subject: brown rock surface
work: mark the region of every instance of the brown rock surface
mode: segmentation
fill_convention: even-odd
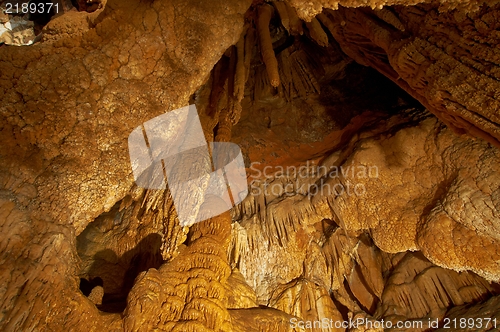
[[[369,7],[372,9],[383,9],[384,6],[394,6],[398,5],[407,6],[411,6],[423,3],[428,3],[432,1],[424,0],[311,0],[307,1],[295,0],[285,0],[288,2],[296,9],[301,18],[308,21],[313,17],[320,13],[325,8],[337,10],[340,6],[357,8],[355,7]],[[493,0],[480,1],[468,0],[454,0],[450,1],[435,1],[443,10],[448,10],[457,8],[464,9],[468,11],[476,11],[484,3],[489,4],[493,4],[497,2]]]
[[[496,331],[499,327],[498,322],[500,319],[500,298],[497,296],[483,302],[473,305],[466,305],[454,308],[449,311],[446,316],[447,320],[443,321],[441,328],[435,331],[443,331],[452,328],[457,331]]]
[[[119,315],[103,315],[78,290],[77,276],[79,272],[76,238],[90,222],[102,213],[109,210],[131,190],[133,181],[127,155],[126,139],[132,129],[148,119],[187,102],[191,93],[204,81],[210,70],[225,49],[237,40],[248,3],[157,2],[149,4],[132,1],[108,1],[104,10],[82,35],[67,35],[63,24],[50,24],[50,42],[36,45],[29,49],[4,47],[0,51],[1,145],[1,236],[2,315],[0,329],[6,331],[35,329],[57,331],[63,327],[87,330],[123,329]],[[161,220],[171,224],[161,241],[167,243],[177,236],[175,218]],[[136,235],[132,228],[127,246],[134,248],[142,236],[155,230],[143,230]],[[163,206],[150,200],[149,206],[163,215]],[[185,5],[190,7],[189,16],[180,15]],[[183,86],[183,91],[178,91],[179,81]]]
[[[29,47],[0,46],[0,278],[0,330],[5,331],[342,331],[382,331],[367,324],[343,326],[350,319],[418,323],[439,319],[441,329],[448,318],[497,318],[500,271],[500,131],[498,127],[498,40],[499,4],[495,1],[381,1],[349,0],[273,1],[110,1],[79,1],[79,8],[53,18],[43,29],[41,41]],[[230,211],[189,227],[181,227],[169,191],[138,188],[133,181],[126,140],[131,131],[143,122],[189,103],[196,103],[207,140],[232,141],[240,145],[246,162],[250,196]],[[426,330],[418,326],[402,330]]]
[[[359,10],[344,8],[323,14],[332,33],[345,52],[357,61],[375,68],[391,79],[421,102],[442,121],[459,134],[467,133],[485,139],[498,147],[500,146],[500,130],[497,116],[500,105],[498,101],[500,54],[498,48],[490,46],[499,44],[498,25],[499,6],[497,2],[490,2],[477,10],[473,11],[461,8],[445,12],[437,5],[422,5],[406,7],[397,6],[386,10],[389,15],[381,18],[380,12],[369,10]]]

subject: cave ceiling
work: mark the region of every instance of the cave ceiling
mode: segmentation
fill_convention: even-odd
[[[269,1],[259,0],[144,0],[36,1],[12,0],[0,5],[0,331],[380,331],[393,327],[400,331],[496,331],[500,322],[500,1],[302,0]],[[248,193],[241,203],[200,222],[182,222],[173,189],[144,188],[135,177],[130,136],[134,129],[146,133],[145,123],[195,104],[202,138],[212,147],[231,142],[240,147]],[[198,200],[194,213],[221,203],[212,197]],[[166,136],[182,130],[182,121],[171,122]],[[187,200],[198,196],[198,188],[181,192]]]

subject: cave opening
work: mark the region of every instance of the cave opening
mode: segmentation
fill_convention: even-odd
[[[77,238],[77,251],[81,261],[81,266],[79,274],[80,280],[80,289],[102,312],[119,313],[125,309],[127,297],[134,284],[135,279],[140,273],[152,268],[159,268],[164,261],[161,254],[162,238],[159,233],[152,233],[132,241],[124,239],[123,233],[135,231],[132,222],[127,221],[128,215],[124,217],[127,210],[120,210],[121,200],[107,212],[103,213],[91,223],[87,227]]]

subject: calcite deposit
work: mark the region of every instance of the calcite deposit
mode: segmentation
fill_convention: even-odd
[[[392,327],[399,331],[452,330],[488,331],[499,329],[500,287],[500,103],[500,5],[498,1],[302,0],[270,1],[252,0],[147,0],[61,1],[62,13],[28,23],[31,43],[2,28],[21,17],[0,13],[0,203],[0,331],[380,331]],[[196,104],[206,140],[236,143],[242,150],[250,194],[230,211],[187,227],[181,227],[170,191],[142,188],[134,181],[127,142],[130,133],[146,121],[189,104]],[[212,196],[200,204],[217,205],[220,199]]]

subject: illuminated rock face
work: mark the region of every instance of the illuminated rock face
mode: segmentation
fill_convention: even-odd
[[[44,27],[42,40],[30,47],[0,46],[0,222],[1,330],[167,331],[293,331],[305,327],[317,331],[366,331],[369,324],[343,326],[349,319],[367,322],[409,322],[417,330],[427,328],[417,324],[466,318],[480,319],[485,331],[497,324],[500,271],[500,163],[498,119],[499,60],[497,47],[499,14],[496,2],[455,1],[437,5],[392,1],[298,1],[264,3],[257,1],[118,1],[97,2],[91,13],[71,11],[53,19]],[[230,212],[187,227],[181,227],[169,191],[143,189],[134,184],[126,137],[148,119],[195,102],[207,140],[237,142],[246,158],[250,195]]]

